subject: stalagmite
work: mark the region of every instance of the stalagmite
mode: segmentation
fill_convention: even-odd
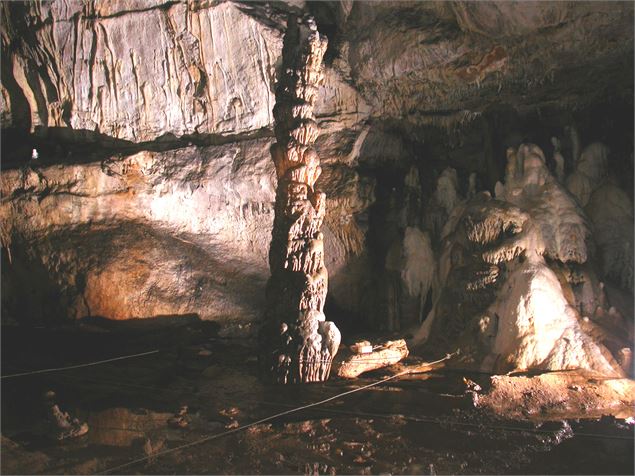
[[[458,193],[458,179],[456,170],[452,168],[448,167],[438,177],[435,190],[431,199],[427,205],[424,214],[424,224],[426,228],[435,242],[440,240],[444,226],[447,222],[452,211],[462,200]]]
[[[579,136],[577,128],[573,125],[565,126],[565,131],[568,135],[571,146],[572,161],[575,166],[580,158],[580,149],[581,149]]]
[[[449,220],[439,263],[439,283],[441,291],[428,318],[414,338],[414,345],[426,340],[432,348],[448,350],[459,343],[465,360],[464,364],[478,363],[480,369],[486,371],[582,369],[606,376],[621,377],[625,373],[605,343],[614,337],[599,337],[600,323],[592,323],[578,308],[571,278],[560,281],[558,275],[561,269],[582,270],[589,256],[590,230],[583,213],[573,199],[549,173],[542,150],[534,144],[523,144],[517,149],[509,149],[505,184],[498,184],[495,201],[486,193],[477,195],[463,207],[457,207],[458,218]]]
[[[603,275],[625,290],[633,290],[633,205],[631,199],[619,186],[616,179],[610,171],[608,158],[610,151],[606,145],[597,142],[591,144],[584,149],[572,174],[567,178],[566,186],[590,219],[594,230],[594,237],[599,249]]]
[[[585,207],[589,201],[592,193],[597,189],[606,175],[608,168],[608,159],[609,149],[603,143],[593,143],[586,147],[577,162],[575,170],[567,179],[566,186],[569,191],[577,200],[580,206]]]
[[[276,88],[276,104],[274,108],[276,143],[270,148],[278,181],[276,197],[275,216],[269,256],[271,275],[267,288],[266,322],[261,335],[261,362],[264,371],[279,383],[314,382],[328,379],[333,358],[337,352],[341,338],[339,330],[332,322],[326,321],[323,312],[328,286],[328,274],[324,264],[323,234],[320,230],[325,215],[326,195],[314,189],[315,183],[321,173],[320,161],[313,145],[319,133],[313,110],[319,86],[323,78],[322,59],[327,47],[327,38],[320,36],[313,18],[300,19],[290,15],[283,50],[282,75]]]
[[[565,169],[565,161],[563,156],[561,152],[561,141],[556,137],[552,137],[551,142],[554,147],[553,159],[555,163],[555,174],[556,178],[560,183],[564,183]]]
[[[469,175],[468,184],[467,199],[473,198],[476,195],[477,191],[477,176],[476,172],[473,172]]]

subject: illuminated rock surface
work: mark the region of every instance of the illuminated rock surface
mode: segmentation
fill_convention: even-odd
[[[150,317],[158,315],[197,314],[205,319],[225,319],[249,325],[259,317],[264,300],[264,284],[267,277],[267,251],[271,237],[275,178],[268,150],[272,140],[260,139],[222,146],[190,147],[164,152],[143,152],[93,163],[69,166],[30,167],[3,172],[2,195],[11,198],[0,206],[7,257],[3,270],[10,278],[3,281],[4,319],[19,319],[25,308],[27,319],[37,321],[63,317],[101,316],[116,319]],[[330,183],[334,187],[332,202],[358,203],[356,211],[362,211],[370,202],[358,196],[359,177],[352,169],[345,173],[332,173]],[[347,232],[326,234],[326,248],[335,250],[330,262],[342,267],[358,249],[351,249]],[[350,209],[335,205],[325,225],[353,219]]]
[[[323,311],[328,290],[328,272],[325,264],[324,235],[321,230],[326,214],[326,194],[316,187],[316,183],[322,172],[319,157],[313,146],[320,132],[313,112],[319,87],[323,80],[322,60],[329,41],[318,32],[314,19],[289,15],[283,50],[282,74],[276,89],[276,103],[274,108],[276,141],[270,149],[276,171],[277,181],[275,212],[269,256],[271,275],[267,285],[267,306],[261,340],[262,349],[259,355],[265,372],[278,383],[321,382],[329,378],[332,362],[338,350],[341,339],[340,331],[332,321],[327,321]]]
[[[439,294],[431,314],[416,336],[416,342],[436,339],[445,343],[439,346],[449,352],[459,348],[464,351],[463,362],[489,372],[544,370],[586,370],[613,377],[622,377],[629,367],[623,369],[602,341],[621,342],[621,348],[629,348],[629,343],[624,334],[632,331],[632,321],[618,316],[616,324],[620,331],[611,338],[605,336],[616,328],[602,329],[602,315],[609,310],[599,303],[606,303],[603,289],[595,290],[595,306],[582,307],[574,289],[594,277],[587,274],[576,279],[572,276],[587,262],[592,245],[591,232],[583,213],[574,200],[548,172],[542,150],[533,144],[522,144],[517,150],[509,149],[505,185],[497,184],[497,196],[495,200],[485,193],[457,206],[444,232],[443,251],[440,261]]]

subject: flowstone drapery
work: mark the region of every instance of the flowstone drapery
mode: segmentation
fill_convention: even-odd
[[[532,144],[521,144],[518,149],[508,149],[505,184],[496,184],[496,200],[487,192],[481,192],[471,199],[454,207],[443,232],[437,286],[433,308],[414,340],[415,345],[424,341],[430,348],[448,350],[461,349],[460,365],[476,367],[487,372],[580,370],[621,379],[629,370],[631,350],[627,339],[629,324],[615,310],[611,311],[601,286],[593,286],[597,281],[591,265],[593,242],[587,220],[573,198],[549,172],[542,149]]]
[[[326,321],[323,312],[328,286],[328,274],[324,264],[323,235],[320,231],[325,214],[326,198],[324,193],[314,190],[315,183],[321,172],[320,159],[312,146],[320,133],[313,112],[319,85],[323,78],[322,59],[327,47],[327,39],[321,36],[313,19],[290,16],[284,41],[282,73],[276,89],[276,103],[274,110],[276,143],[270,148],[278,180],[272,240],[269,253],[271,276],[267,286],[267,303],[266,322],[261,335],[261,362],[264,372],[280,383],[325,381],[329,376],[332,360],[337,352],[341,338],[338,328],[331,322]]]

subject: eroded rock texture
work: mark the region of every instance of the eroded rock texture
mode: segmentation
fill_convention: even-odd
[[[3,319],[50,322],[60,317],[100,316],[115,319],[139,318],[166,315],[197,314],[203,319],[230,320],[244,324],[257,319],[257,308],[263,305],[262,290],[255,289],[266,281],[266,249],[273,219],[274,176],[267,150],[272,141],[264,139],[223,146],[189,147],[167,152],[145,152],[72,166],[27,167],[3,172],[2,178],[2,237],[6,253],[3,265]]]
[[[630,73],[620,72],[615,61],[624,52],[633,50],[633,39],[630,32],[633,16],[632,6],[625,3],[525,2],[514,4],[503,2],[489,2],[483,5],[471,2],[352,2],[342,5],[339,20],[342,25],[341,51],[359,88],[372,106],[375,114],[385,119],[406,116],[409,121],[441,124],[459,121],[487,108],[486,96],[524,108],[538,104],[547,104],[543,86],[567,82],[566,90],[560,92],[558,100],[562,106],[594,101],[600,90],[588,91],[583,98],[579,93],[588,87],[585,83],[593,68],[591,64],[604,63],[607,69],[597,80],[608,85],[631,81]],[[623,38],[623,42],[613,43],[615,38]]]
[[[219,146],[192,146],[164,152],[144,152],[75,165],[33,166],[3,171],[1,179],[0,227],[4,252],[2,267],[3,321],[50,323],[61,317],[76,318],[95,316],[120,319],[189,314],[234,325],[250,326],[260,318],[264,304],[264,288],[268,274],[267,255],[274,215],[275,171],[268,151],[273,140],[266,138]],[[346,174],[332,174],[327,190],[332,190],[331,203],[358,203],[363,210],[365,202],[358,198],[359,176],[352,171]],[[344,235],[332,232],[326,224],[325,248],[331,250],[330,263],[336,269],[342,269],[355,253]],[[355,218],[342,215],[345,207],[333,206],[325,221],[336,224],[343,220],[355,223]],[[337,277],[344,286],[356,287],[355,279],[345,275]],[[352,300],[341,300],[356,307]]]
[[[619,317],[611,322],[606,317],[606,299],[602,289],[589,289],[597,279],[587,265],[592,247],[592,238],[586,218],[574,200],[548,172],[542,150],[536,146],[523,144],[517,150],[509,149],[505,185],[498,184],[496,200],[485,192],[456,207],[444,232],[443,250],[440,260],[440,292],[430,315],[420,331],[419,339],[437,339],[437,344],[450,350],[458,346],[465,354],[464,361],[487,371],[584,369],[604,375],[621,376],[624,372],[616,358],[630,344],[623,334],[629,329],[629,322]],[[616,324],[622,334],[615,333]]]
[[[326,211],[326,195],[314,187],[322,171],[319,158],[313,146],[319,134],[313,111],[323,73],[322,59],[327,47],[327,39],[319,34],[314,20],[289,16],[285,38],[283,56],[283,73],[276,90],[276,104],[274,108],[276,143],[272,145],[271,152],[278,180],[273,230],[269,259],[272,274],[267,287],[268,305],[263,340],[262,362],[273,375],[275,380],[282,383],[325,381],[329,376],[332,360],[337,352],[341,337],[335,324],[326,320],[323,313],[328,287],[328,273],[324,263],[324,236],[321,230]]]
[[[245,132],[270,125],[273,119],[275,65],[282,45],[280,32],[275,28],[266,28],[242,12],[234,3],[223,3],[213,7],[204,3],[148,1],[144,2],[79,2],[63,1],[18,3],[2,5],[3,26],[3,61],[9,63],[2,73],[14,81],[4,82],[3,95],[12,113],[11,121],[30,125],[32,129],[40,127],[62,127],[99,133],[117,139],[147,142],[165,134],[215,133],[220,134]],[[27,31],[28,36],[16,40]],[[18,110],[20,103],[27,107]]]

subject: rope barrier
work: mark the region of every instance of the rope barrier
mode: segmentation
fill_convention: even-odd
[[[37,374],[48,373],[67,370],[98,365],[110,362],[144,356],[154,354],[159,352],[159,349],[152,351],[113,358],[104,360],[81,364],[63,367],[55,368],[43,369],[1,376],[0,379],[5,379]]]
[[[396,374],[371,383],[355,389],[350,390],[316,402],[298,407],[272,415],[242,426],[217,434],[201,438],[192,442],[137,459],[105,470],[96,474],[107,474],[145,461],[151,458],[156,458],[188,448],[244,430],[289,414],[295,413],[306,409],[318,406],[337,399],[381,384],[412,372],[410,368]],[[432,365],[443,361],[450,357],[449,353],[445,358],[429,363]]]
[[[317,411],[339,415],[345,415],[358,417],[387,418],[399,417],[409,421],[442,425],[469,427],[477,428],[482,427],[493,429],[540,434],[551,434],[555,430],[545,430],[536,428],[505,426],[463,422],[451,420],[445,418],[416,416],[398,413],[374,413],[327,408],[324,408]],[[163,388],[155,386],[126,384],[118,381],[106,380],[101,379],[99,380],[88,380],[97,383],[101,383],[109,386],[123,388],[127,387],[154,390],[184,391],[189,389],[184,387],[174,388]],[[635,436],[625,436],[613,435],[575,431],[575,436],[602,439],[629,440],[634,440]],[[264,405],[268,406],[294,408],[294,406],[287,403],[248,399],[241,399],[241,403],[248,403]],[[83,383],[87,380],[81,379]],[[435,395],[437,393],[427,392]],[[72,378],[79,381],[80,379]]]

